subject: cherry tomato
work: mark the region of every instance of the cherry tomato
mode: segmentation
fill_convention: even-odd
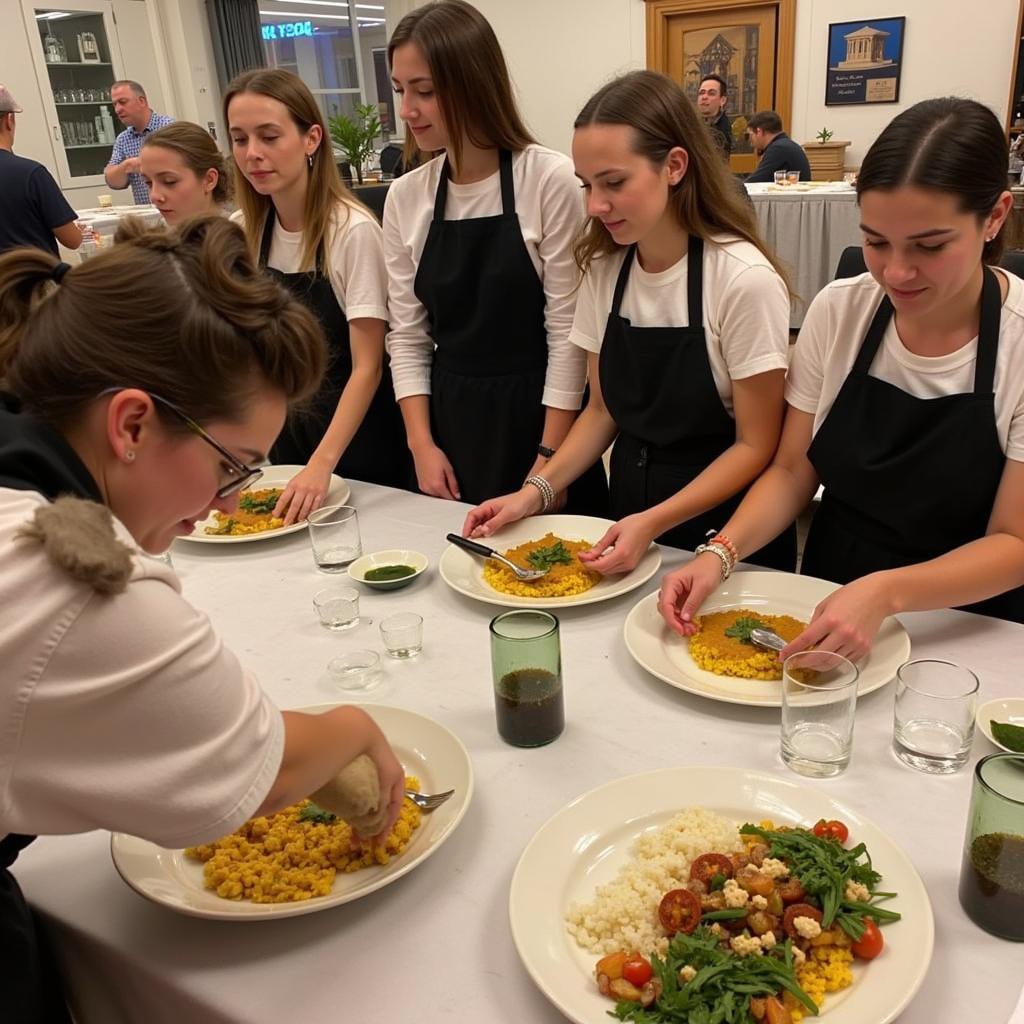
[[[708,886],[716,874],[722,874],[726,880],[734,876],[734,866],[730,858],[722,854],[714,853],[708,853],[699,856],[692,862],[689,876],[691,880],[698,880]]]
[[[653,975],[653,969],[648,960],[638,953],[631,953],[624,962],[622,970],[622,977],[638,988],[642,988]]]
[[[783,926],[786,933],[790,938],[799,938],[800,936],[795,927],[794,922],[796,918],[801,917],[811,918],[820,924],[823,916],[821,911],[807,903],[794,903],[787,907],[783,920]]]
[[[685,889],[674,889],[665,894],[659,906],[659,919],[668,934],[673,935],[678,932],[689,934],[693,932],[699,924],[702,910],[700,900],[695,894]]]
[[[880,930],[874,921],[870,918],[864,917],[865,930],[860,940],[852,943],[852,950],[855,956],[864,959],[873,959],[882,951],[884,944],[884,939]]]
[[[830,820],[820,819],[813,828],[813,834],[821,838],[828,838],[836,840],[839,844],[844,844],[848,838],[849,834],[849,830],[845,824],[838,820]]]

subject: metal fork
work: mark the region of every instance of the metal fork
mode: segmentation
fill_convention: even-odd
[[[445,792],[436,794],[423,794],[405,789],[405,796],[423,810],[428,811],[432,811],[448,800],[455,793],[454,788]]]

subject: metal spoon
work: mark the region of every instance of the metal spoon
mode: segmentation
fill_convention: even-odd
[[[487,546],[450,532],[445,538],[451,543],[469,552],[487,557],[496,559],[511,569],[518,579],[525,581],[534,581],[546,575],[549,570],[531,569],[524,569],[516,565],[511,561]]]
[[[423,794],[409,790],[405,790],[405,796],[422,809],[426,811],[431,811],[447,801],[454,793],[454,789],[445,792],[436,794]]]
[[[787,642],[773,630],[762,628],[755,628],[750,631],[750,639],[755,645],[765,649],[781,653]]]

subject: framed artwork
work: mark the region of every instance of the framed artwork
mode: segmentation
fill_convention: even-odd
[[[867,20],[829,24],[825,105],[835,105],[898,102],[905,23],[905,17]]]

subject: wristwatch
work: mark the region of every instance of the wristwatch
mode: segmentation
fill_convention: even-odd
[[[546,458],[552,458],[556,450],[541,444],[538,447],[538,454]]]

